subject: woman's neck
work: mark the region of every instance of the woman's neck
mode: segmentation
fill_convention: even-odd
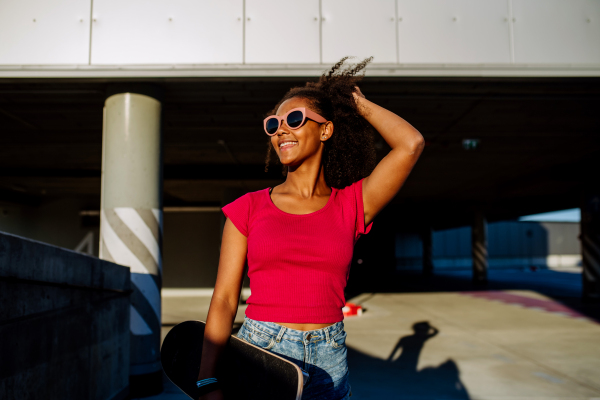
[[[281,186],[286,192],[296,194],[304,198],[310,198],[316,195],[317,196],[329,195],[331,193],[331,189],[327,184],[325,180],[324,169],[322,163],[316,168],[288,168],[286,180]]]

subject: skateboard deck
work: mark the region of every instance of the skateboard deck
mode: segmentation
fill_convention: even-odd
[[[303,381],[302,370],[295,364],[277,355],[246,342],[232,335],[224,351],[217,367],[217,378],[221,386],[225,399],[300,400],[302,396]],[[200,368],[205,322],[201,321],[185,321],[172,328],[166,336],[161,349],[161,361],[164,372],[171,381],[191,398],[197,400],[199,396],[196,384]]]

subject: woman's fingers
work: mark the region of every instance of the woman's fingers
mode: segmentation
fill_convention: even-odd
[[[358,97],[365,98],[365,97],[358,86],[354,86],[353,96]]]

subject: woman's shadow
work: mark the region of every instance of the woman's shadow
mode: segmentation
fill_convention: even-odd
[[[424,321],[413,324],[413,334],[400,338],[386,361],[378,359],[349,348],[349,359],[353,392],[372,395],[376,393],[382,398],[411,398],[433,399],[437,398],[452,399],[470,399],[469,394],[460,379],[460,373],[457,365],[453,360],[449,359],[436,367],[427,367],[417,371],[420,354],[426,341],[436,336],[440,332],[428,322]],[[397,351],[401,351],[400,355],[395,359]]]

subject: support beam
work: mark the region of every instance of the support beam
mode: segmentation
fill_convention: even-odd
[[[584,300],[592,302],[600,302],[600,188],[584,190],[581,212],[581,237],[582,257],[583,271],[582,275],[583,285],[583,291],[582,295]]]
[[[130,312],[130,392],[132,397],[144,397],[162,392],[162,375],[160,361],[162,259],[161,255],[162,223],[161,103],[155,87],[138,85],[126,86],[118,85],[109,88],[104,108],[100,234],[100,258],[130,267],[132,290]]]
[[[473,282],[476,284],[486,284],[487,282],[488,259],[487,240],[487,222],[484,214],[482,210],[475,210],[472,228],[472,249],[473,271]]]

